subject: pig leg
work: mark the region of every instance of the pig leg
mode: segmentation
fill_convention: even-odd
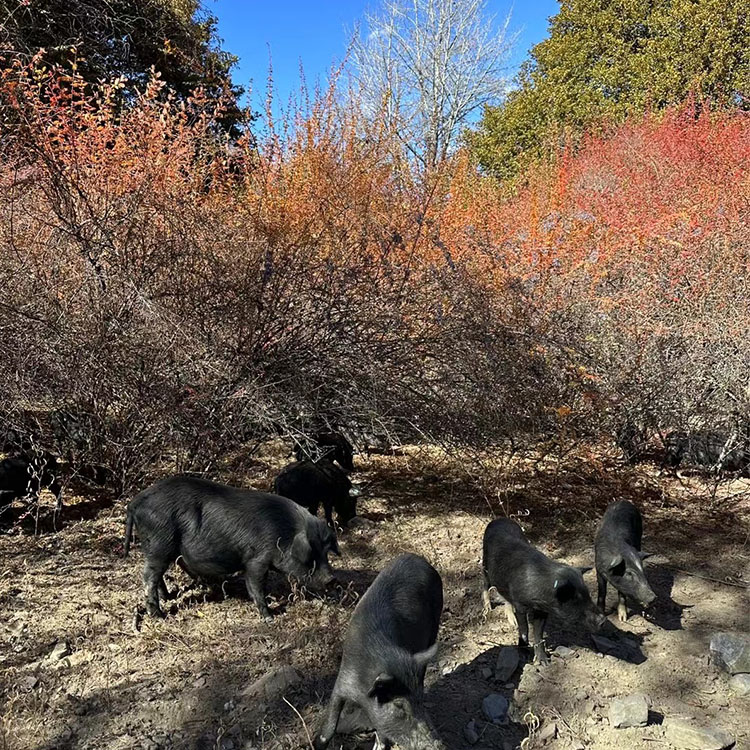
[[[605,609],[607,586],[607,581],[605,577],[597,571],[597,603],[600,610],[604,613]]]
[[[618,618],[620,622],[626,622],[628,618],[627,606],[625,597],[622,593],[618,592],[618,607],[617,605]]]
[[[521,648],[529,648],[529,637],[528,628],[527,613],[525,610],[513,609],[511,604],[509,602],[505,605],[508,607],[508,612],[513,611],[515,618],[519,634],[518,645]]]
[[[546,652],[544,642],[544,632],[547,616],[539,612],[528,612],[528,621],[530,630],[531,642],[534,652],[534,663],[545,664],[549,662],[549,658]]]
[[[323,501],[325,517],[327,522],[330,527],[334,528],[332,513],[333,509],[333,503],[327,499]],[[316,512],[317,514],[317,507]]]
[[[56,503],[54,513],[54,518],[56,522],[58,516],[62,513],[63,505],[62,488],[56,477],[51,484],[49,488],[51,492],[55,495],[56,499]]]
[[[488,616],[491,610],[490,589],[490,585],[488,577],[486,570],[483,569],[483,587],[482,592],[483,614],[486,618]]]
[[[159,593],[160,587],[164,586],[163,576],[169,566],[161,561],[146,560],[143,571],[143,582],[145,591],[146,607],[148,614],[152,617],[166,617],[160,606],[159,599]]]
[[[265,600],[265,581],[268,570],[268,563],[264,560],[252,560],[246,565],[245,576],[246,586],[249,594],[256,604],[263,619],[268,622],[272,620],[272,616]]]
[[[326,714],[314,742],[314,746],[315,750],[324,750],[329,744],[335,733],[339,718],[345,703],[345,699],[335,688],[326,711]]]
[[[504,610],[508,623],[512,626],[517,624],[517,620],[515,611],[512,604],[509,601],[503,600]]]
[[[158,585],[158,589],[160,598],[166,601],[171,598],[170,593],[162,576],[159,580]]]

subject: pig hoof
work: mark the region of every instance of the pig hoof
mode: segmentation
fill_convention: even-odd
[[[274,618],[271,614],[263,614],[262,619],[267,623],[272,623]]]
[[[617,610],[618,614],[618,618],[620,622],[626,622],[628,618],[627,607],[623,605],[619,605]]]
[[[164,619],[166,616],[163,610],[159,608],[149,608],[148,613],[150,617],[155,618]]]

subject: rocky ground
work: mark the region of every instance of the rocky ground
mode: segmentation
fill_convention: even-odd
[[[343,558],[338,562],[339,588],[325,599],[305,596],[278,575],[269,581],[276,617],[270,625],[261,621],[238,580],[230,580],[221,592],[192,588],[183,573],[174,570],[168,583],[177,594],[163,622],[134,616],[141,597],[139,549],[121,558],[124,504],[83,496],[69,506],[64,527],[56,533],[0,535],[0,749],[125,748],[226,750],[305,747],[331,689],[339,661],[341,638],[356,602],[382,566],[400,551],[415,551],[427,557],[442,574],[446,594],[438,660],[427,673],[427,704],[446,748],[607,749],[704,747],[732,738],[738,748],[750,747],[750,697],[740,697],[741,685],[709,662],[709,641],[716,631],[750,632],[750,484],[745,480],[724,484],[715,495],[700,478],[659,479],[651,466],[627,469],[614,459],[569,456],[564,466],[552,461],[504,461],[480,492],[459,463],[425,451],[359,461],[357,480],[365,484],[360,520],[341,537]],[[646,618],[635,612],[624,625],[614,616],[597,642],[584,632],[560,630],[552,621],[547,634],[552,664],[538,668],[512,648],[517,637],[499,605],[483,618],[479,593],[482,531],[489,519],[506,512],[519,516],[531,540],[555,558],[580,565],[593,564],[593,535],[606,503],[624,496],[636,502],[645,515],[644,548],[659,554],[646,570],[659,599]],[[220,478],[265,488],[284,456],[271,450],[250,469]],[[370,747],[373,738],[337,738],[335,747]],[[697,727],[715,731],[714,738],[690,735]],[[617,722],[642,723],[646,726],[615,728]],[[585,576],[594,594],[594,573]]]

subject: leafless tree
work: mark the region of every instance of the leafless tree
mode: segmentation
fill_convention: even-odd
[[[365,15],[366,35],[357,33],[352,50],[353,77],[371,116],[385,119],[385,124],[397,131],[408,150],[423,168],[432,168],[451,151],[462,126],[477,109],[502,97],[507,88],[506,63],[514,37],[508,34],[509,15],[498,29],[488,12],[486,0],[382,0],[379,10]]]

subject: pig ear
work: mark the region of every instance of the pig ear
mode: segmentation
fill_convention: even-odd
[[[375,697],[381,703],[386,702],[392,698],[396,682],[395,677],[387,673],[380,673],[375,679],[373,684],[368,693],[368,697]]]
[[[307,562],[310,558],[312,553],[312,549],[305,531],[301,531],[295,535],[291,548],[291,554],[295,559]]]
[[[620,567],[624,564],[624,558],[620,555],[613,556],[608,565],[608,570],[612,571]]]
[[[436,641],[433,645],[424,651],[414,654],[414,659],[418,666],[424,666],[435,659],[437,655],[439,647],[438,643]]]
[[[556,599],[562,604],[573,599],[575,596],[575,587],[568,581],[561,581],[556,578],[554,585]]]

